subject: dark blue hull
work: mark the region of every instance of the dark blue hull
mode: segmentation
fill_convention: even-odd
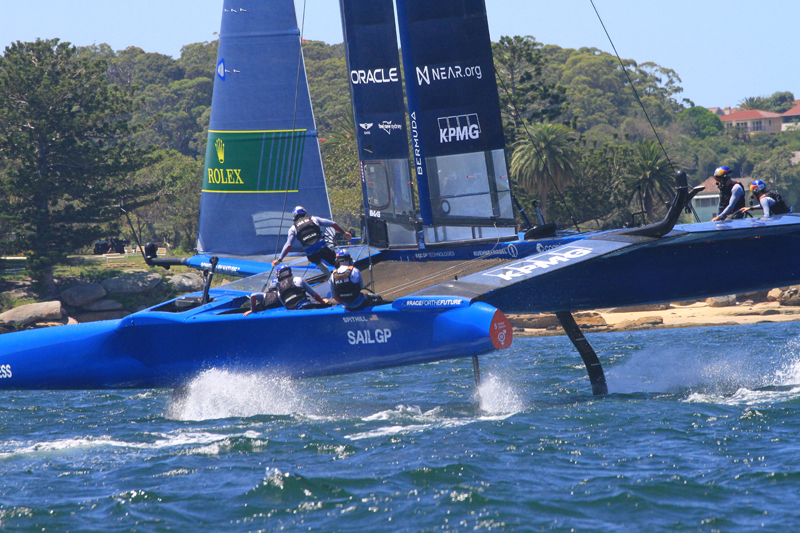
[[[786,216],[765,220],[746,220],[677,226],[673,232],[660,239],[627,238],[609,233],[596,235],[567,247],[464,278],[467,283],[494,283],[479,299],[510,313],[572,311],[677,301],[748,292],[792,285],[800,282],[800,216]],[[556,262],[555,256],[561,252],[564,262]],[[562,250],[571,250],[572,256],[564,255]]]

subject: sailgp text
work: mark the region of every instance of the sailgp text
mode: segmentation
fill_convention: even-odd
[[[391,329],[386,329],[368,330],[348,331],[347,334],[349,344],[353,345],[364,344],[387,343],[392,335]]]

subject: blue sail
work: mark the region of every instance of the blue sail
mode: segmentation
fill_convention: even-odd
[[[341,7],[348,67],[364,193],[370,243],[383,247],[412,245],[416,243],[416,217],[409,160],[407,126],[393,4],[392,0],[342,0]]]
[[[301,49],[300,35],[293,0],[272,0],[268,2],[249,0],[225,0],[223,11],[200,208],[198,247],[200,252],[243,256],[273,254],[284,239],[292,220],[291,211],[295,205],[303,205],[310,213],[327,218],[331,214]]]
[[[416,171],[426,243],[438,243],[513,236],[514,219],[504,149],[504,138],[484,0],[397,0],[398,21],[406,75],[406,88],[410,116],[413,159]]]

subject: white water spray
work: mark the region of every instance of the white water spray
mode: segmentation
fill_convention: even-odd
[[[516,388],[515,384],[506,378],[487,373],[484,376],[477,392],[481,410],[486,413],[491,414],[511,414],[523,411],[526,407],[521,395]]]
[[[318,411],[313,398],[309,395],[306,388],[301,388],[298,381],[272,375],[255,373],[236,373],[225,370],[212,369],[201,374],[187,385],[182,396],[171,401],[167,416],[179,420],[202,420],[263,415],[291,415],[297,413],[307,413]]]

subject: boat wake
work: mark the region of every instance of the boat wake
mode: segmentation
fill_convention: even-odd
[[[608,372],[609,389],[613,393],[629,394],[634,393],[653,393],[686,394],[685,401],[733,405],[747,405],[765,403],[779,403],[800,398],[800,339],[792,339],[774,354],[749,352],[743,349],[737,353],[725,350],[720,354],[696,354],[684,349],[657,350],[639,354]]]
[[[349,440],[361,440],[365,439],[419,433],[433,430],[455,428],[487,420],[502,420],[514,415],[512,413],[475,417],[466,417],[462,418],[449,416],[445,416],[441,407],[437,407],[431,410],[423,412],[419,407],[401,405],[393,409],[380,412],[363,418],[364,422],[380,424],[388,423],[389,424],[366,431],[346,436]]]
[[[441,406],[424,412],[420,407],[400,405],[393,409],[382,411],[363,418],[364,422],[381,426],[346,437],[351,440],[356,440],[417,433],[458,427],[485,421],[504,420],[524,410],[526,406],[514,384],[499,376],[485,374],[481,385],[475,393],[479,406],[478,416],[449,416]]]
[[[212,369],[204,372],[188,384],[179,396],[173,397],[168,408],[167,417],[176,420],[193,421],[264,415],[286,416],[301,413],[315,413],[318,409],[315,397],[308,389],[310,381],[304,381],[302,388],[298,381],[283,377],[259,373],[238,373],[225,370]]]
[[[224,434],[202,431],[183,429],[167,433],[147,433],[148,441],[133,442],[113,438],[109,436],[83,436],[46,441],[31,442],[11,441],[2,444],[9,449],[0,453],[0,460],[14,456],[35,455],[78,455],[93,450],[113,448],[122,448],[146,450],[182,449],[184,453],[203,455],[213,455],[218,453],[233,441],[244,440],[249,442],[250,447],[256,447],[260,442],[260,434],[254,431],[248,431],[232,434]]]

